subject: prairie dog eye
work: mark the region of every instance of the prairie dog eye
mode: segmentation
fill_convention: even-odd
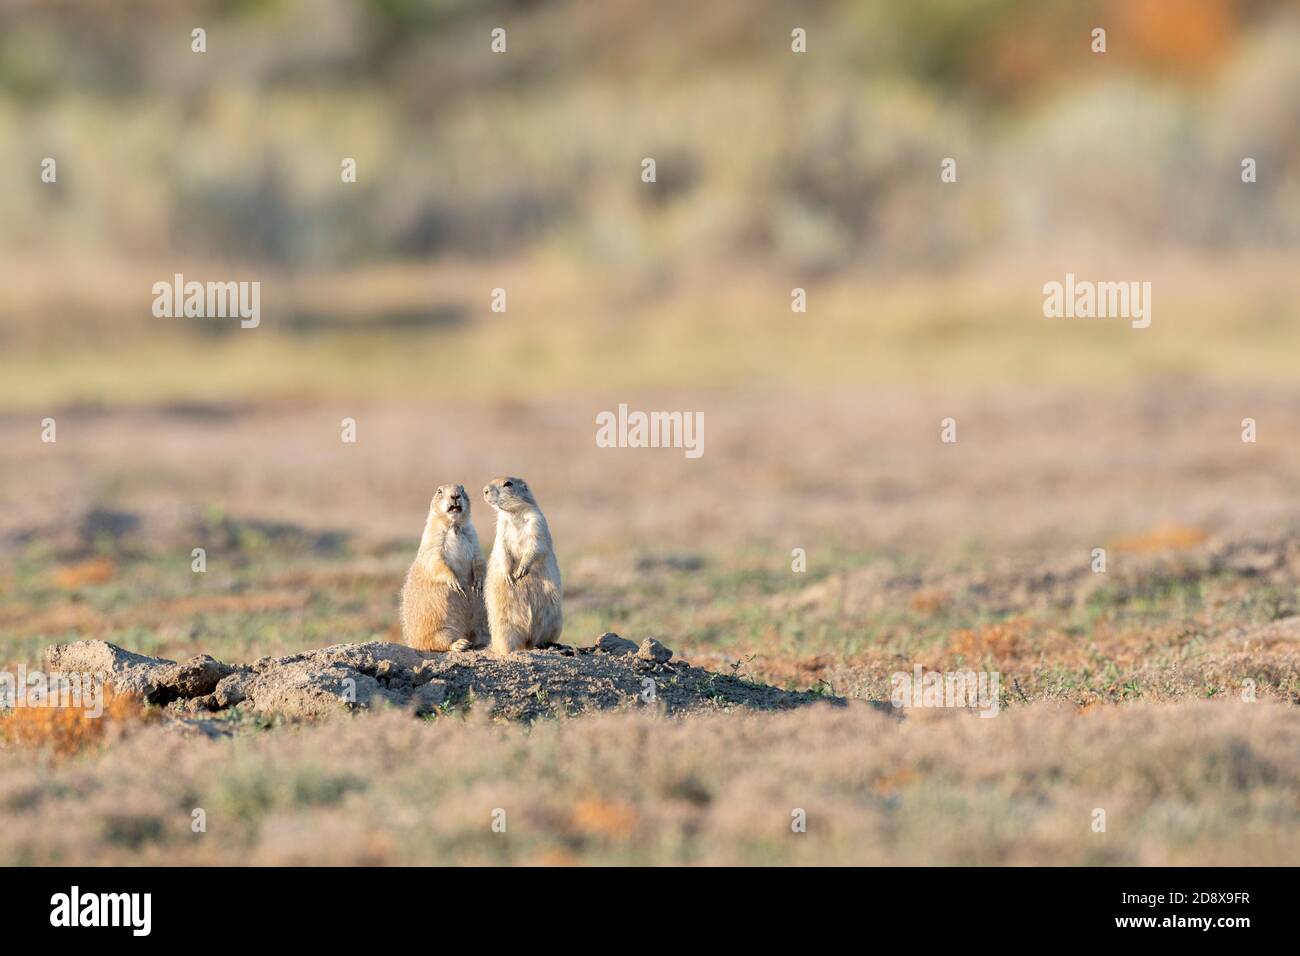
[[[504,482],[504,486],[507,487],[512,487],[512,482],[508,480],[508,481]]]

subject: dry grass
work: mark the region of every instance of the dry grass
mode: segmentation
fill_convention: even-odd
[[[946,275],[783,277],[742,262],[664,279],[561,268],[548,258],[498,264],[411,262],[392,267],[395,275],[320,278],[332,298],[327,328],[307,335],[293,328],[294,308],[267,303],[260,328],[219,334],[191,325],[160,326],[148,311],[92,312],[99,331],[75,339],[29,340],[20,323],[0,357],[0,408],[43,413],[68,403],[239,402],[378,399],[429,402],[468,396],[486,402],[547,397],[692,389],[781,392],[789,399],[872,383],[873,387],[979,388],[991,383],[1040,388],[1116,388],[1172,380],[1211,382],[1222,386],[1290,385],[1286,356],[1300,344],[1300,316],[1286,306],[1296,294],[1290,254],[1227,262],[1190,255],[1144,262],[1140,270],[1162,294],[1152,330],[1043,320],[1040,286],[1068,270],[1083,274],[1127,274],[1137,267],[1127,260],[1065,249],[1040,262],[980,262]],[[462,317],[447,325],[389,328],[348,311],[352,299],[385,298],[393,286],[424,290],[403,307],[415,316],[432,316],[445,309]],[[154,265],[132,266],[116,285],[131,293],[170,272]],[[484,291],[503,283],[512,290],[508,314],[492,315]],[[58,307],[79,323],[92,322],[79,307],[44,302],[22,315],[36,318]],[[790,314],[790,288],[797,281],[807,288],[810,305],[806,317]],[[0,264],[0,283],[40,264]],[[430,357],[456,356],[429,376]],[[871,322],[862,321],[863,303],[871,303]],[[96,278],[84,282],[96,299]]]
[[[1120,553],[1131,554],[1145,554],[1194,548],[1208,540],[1211,535],[1205,530],[1176,523],[1167,523],[1150,531],[1138,534],[1120,536],[1111,543],[1112,549]]]
[[[1288,864],[1300,851],[1300,720],[1285,705],[1192,703],[1095,708],[1082,716],[1074,708],[1040,704],[987,719],[949,712],[912,710],[903,722],[859,707],[672,721],[637,712],[544,722],[530,729],[454,719],[420,723],[394,712],[214,741],[146,727],[105,748],[57,764],[9,755],[0,790],[0,862],[7,863],[509,863],[1234,864]],[[1108,832],[1091,832],[1093,808],[1107,810]],[[190,831],[194,808],[206,810],[207,833]],[[807,833],[790,829],[795,807],[807,811]],[[506,833],[490,829],[496,808],[506,811]]]
[[[132,696],[115,694],[105,686],[102,713],[92,713],[88,706],[23,706],[0,712],[0,742],[19,751],[26,750],[45,751],[59,757],[67,757],[114,739],[131,726],[158,722],[159,715]],[[21,752],[11,752],[7,758],[12,761],[24,760]]]
[[[0,419],[0,456],[22,508],[0,514],[9,563],[0,579],[5,656],[33,663],[46,643],[91,636],[176,659],[205,651],[232,662],[344,641],[393,637],[397,594],[434,482],[525,470],[547,509],[565,573],[567,638],[584,643],[604,629],[662,638],[689,662],[778,684],[886,700],[891,673],[913,667],[999,670],[1003,710],[995,720],[919,710],[900,722],[859,709],[673,722],[630,713],[540,724],[530,731],[444,717],[426,724],[392,713],[322,726],[272,728],[235,716],[230,739],[211,740],[129,718],[46,729],[6,741],[0,795],[0,863],[1100,863],[1280,863],[1297,853],[1300,548],[1288,474],[1300,469],[1293,399],[1284,394],[1163,390],[1074,403],[1065,399],[886,392],[788,402],[685,394],[647,398],[646,407],[705,407],[711,431],[704,459],[593,449],[589,427],[598,405],[583,399],[406,406],[391,403],[69,411],[55,447],[35,447],[26,419]],[[962,443],[946,449],[936,441],[937,411],[961,407]],[[1238,406],[1269,422],[1259,447],[1237,441]],[[360,416],[362,446],[340,448],[335,425],[344,413]],[[1108,573],[1090,573],[1090,549],[1110,545]],[[809,548],[808,574],[790,571],[793,546]],[[490,833],[492,808],[508,810],[508,834]],[[189,570],[194,546],[208,547],[208,573]],[[789,832],[792,808],[808,810],[808,833]],[[1110,832],[1091,833],[1093,808],[1108,810]],[[190,831],[193,809],[207,810],[208,833]],[[1106,434],[1080,458],[1081,439]],[[1240,702],[1250,680],[1259,703]]]
[[[107,558],[95,557],[62,565],[54,569],[51,576],[53,581],[58,587],[68,590],[74,590],[89,585],[105,584],[113,579],[116,570],[114,562]]]
[[[11,560],[0,578],[0,622],[12,657],[33,663],[46,643],[93,636],[175,659],[206,651],[229,661],[395,635],[397,591],[417,540],[432,484],[453,478],[469,484],[505,470],[526,473],[541,497],[560,549],[569,639],[587,643],[603,630],[661,637],[688,660],[722,670],[747,657],[746,674],[803,689],[828,680],[836,690],[884,697],[888,674],[911,666],[999,668],[1030,699],[1165,699],[1233,693],[1250,677],[1264,696],[1298,700],[1295,644],[1245,637],[1272,621],[1300,612],[1300,549],[1282,532],[1298,523],[1286,475],[1300,470],[1300,419],[1286,394],[1165,389],[1075,403],[1063,398],[882,391],[868,400],[852,394],[803,400],[670,393],[631,400],[641,408],[702,408],[708,422],[706,456],[694,463],[677,452],[597,449],[592,422],[602,404],[588,399],[437,403],[347,403],[70,410],[60,415],[60,443],[40,446],[25,417],[0,418],[0,462],[22,507],[0,511],[0,546]],[[1268,424],[1257,447],[1238,441],[1239,407]],[[963,428],[958,446],[939,444],[937,418],[955,408]],[[1225,542],[1265,540],[1258,558],[1213,557]],[[345,447],[336,425],[345,414],[359,418],[361,442]],[[1109,546],[1108,573],[1090,573],[1091,549]],[[191,572],[190,551],[208,549],[208,573]],[[791,571],[790,550],[807,548],[808,573]],[[485,541],[491,538],[491,517],[476,508],[473,517]],[[1080,459],[1080,442],[1106,435]]]

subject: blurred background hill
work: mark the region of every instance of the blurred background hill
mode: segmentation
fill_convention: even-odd
[[[494,394],[629,386],[712,388],[847,385],[876,381],[959,386],[1008,381],[1288,380],[1287,347],[1300,344],[1293,263],[1300,236],[1300,5],[1279,0],[917,0],[913,2],[487,2],[483,0],[251,0],[247,2],[41,2],[8,3],[0,13],[0,214],[0,401],[10,405],[197,397],[318,396],[481,388]],[[1155,282],[1155,326],[1144,334],[1043,322],[1040,286],[1066,273]],[[178,272],[191,279],[263,281],[263,327],[152,317],[150,285]],[[790,313],[792,287],[809,289],[809,314]],[[508,315],[489,312],[494,287],[509,291]],[[1108,53],[1089,51],[1092,27],[1108,29]],[[508,53],[489,52],[489,32],[507,29]],[[641,158],[656,158],[658,183],[640,182]],[[958,160],[958,183],[939,182],[944,157]],[[1240,161],[1256,158],[1260,181],[1242,184]],[[342,158],[356,158],[358,183],[340,182]],[[190,30],[207,30],[207,54],[190,52]],[[792,28],[807,30],[808,53],[790,52]],[[58,183],[40,182],[40,162],[57,159]],[[432,384],[430,360],[456,355]]]

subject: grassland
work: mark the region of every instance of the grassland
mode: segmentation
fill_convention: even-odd
[[[1290,863],[1300,849],[1300,393],[1295,386],[1300,159],[1294,135],[1300,24],[1284,2],[1042,4],[1034,0],[796,5],[812,42],[806,57],[788,51],[795,6],[778,1],[500,5],[286,0],[223,6],[175,0],[78,13],[28,3],[0,13],[0,168],[15,172],[0,211],[0,665],[36,665],[46,644],[92,638],[177,660],[204,652],[233,663],[340,642],[397,639],[396,599],[435,485],[525,474],[547,513],[565,577],[566,641],[585,645],[605,630],[662,640],[691,663],[759,681],[850,697],[850,707],[674,720],[638,710],[512,726],[473,710],[428,720],[387,712],[300,726],[234,712],[209,737],[124,701],[98,722],[0,715],[0,863]],[[998,671],[1000,715],[880,710],[893,673],[913,668]],[[1042,288],[1065,276],[1152,283],[1151,325],[1042,318]],[[262,282],[261,325],[152,316],[150,288],[180,271],[190,279]],[[704,413],[704,454],[595,447],[595,416],[618,405]],[[487,51],[488,17],[510,15],[510,56]],[[198,18],[209,23],[214,53],[194,56],[185,39]],[[1083,41],[1103,18],[1115,42],[1101,58]],[[638,177],[644,156],[659,162],[653,188]],[[340,181],[341,157],[357,159],[358,182]],[[58,156],[56,183],[36,174],[45,156]],[[943,158],[958,159],[958,182],[938,179]],[[1241,180],[1245,155],[1259,159],[1258,181]],[[509,292],[506,313],[489,311],[494,288]],[[806,289],[808,312],[791,312],[793,288]],[[487,544],[491,515],[473,514]]]
[[[375,864],[389,863],[672,864],[836,863],[843,864],[1289,864],[1299,849],[1295,807],[1297,727],[1292,708],[1276,704],[1189,702],[1175,706],[1135,704],[1080,713],[1041,703],[986,719],[929,711],[901,722],[863,707],[674,721],[633,713],[544,722],[529,729],[453,719],[419,722],[403,714],[374,715],[336,725],[276,729],[224,740],[186,739],[152,726],[127,731],[102,749],[65,760],[10,760],[0,787],[0,839],[6,863]],[[806,811],[806,833],[791,829],[797,809]],[[1106,810],[1106,832],[1092,830],[1096,809]],[[205,810],[206,832],[192,830],[195,809]],[[496,810],[505,810],[505,833],[491,829]]]
[[[125,711],[63,755],[29,740],[5,743],[6,862],[460,862],[1283,863],[1296,849],[1295,706],[1300,697],[1300,562],[1284,480],[1297,453],[1285,394],[1198,391],[1097,400],[962,398],[958,446],[938,443],[936,398],[894,392],[863,400],[693,397],[706,411],[709,451],[695,462],[674,451],[601,450],[577,439],[594,419],[584,401],[357,403],[359,446],[338,442],[343,404],[300,403],[68,409],[54,446],[41,446],[24,414],[0,422],[14,509],[6,512],[0,624],[7,661],[35,665],[45,644],[96,636],[144,653],[246,660],[344,641],[396,638],[395,600],[432,484],[450,476],[472,484],[501,470],[526,470],[551,518],[566,582],[566,640],[586,644],[603,630],[661,638],[692,663],[796,689],[818,688],[860,700],[888,700],[890,674],[913,667],[999,671],[1002,709],[997,719],[914,710],[901,722],[865,708],[678,721],[629,712],[518,727],[453,716],[425,722],[390,713],[301,728],[236,717],[223,740],[186,736]],[[1259,446],[1243,446],[1227,408],[1247,408],[1269,424]],[[510,837],[490,831],[493,808],[507,808]],[[645,407],[679,407],[693,398],[667,392]],[[191,810],[208,810],[208,833],[190,832]],[[1108,809],[1109,832],[1092,833],[1090,812]],[[790,812],[808,810],[808,833],[790,832]],[[1091,572],[1094,546],[1107,547],[1107,573]],[[207,549],[207,572],[191,571],[192,548]],[[791,570],[794,547],[807,549],[808,571]]]

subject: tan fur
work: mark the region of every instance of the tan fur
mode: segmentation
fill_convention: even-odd
[[[520,478],[498,477],[484,487],[484,498],[497,512],[497,532],[488,565],[484,593],[492,650],[498,655],[558,642],[562,632],[562,594],[560,574],[547,522],[526,483]]]
[[[460,651],[488,645],[488,633],[483,600],[484,564],[477,535],[470,519],[470,502],[462,485],[443,485],[438,488],[432,500],[418,553],[407,575],[401,594],[401,618],[404,643],[420,650],[443,651]],[[461,510],[453,510],[458,503]]]

